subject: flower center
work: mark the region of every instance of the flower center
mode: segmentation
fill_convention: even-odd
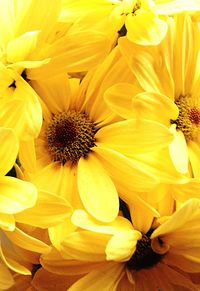
[[[177,120],[172,120],[171,122],[176,124],[178,129],[182,131],[187,141],[194,140],[196,140],[198,136],[200,133],[200,103],[199,105],[197,100],[195,103],[195,99],[190,96],[186,95],[187,96],[180,96],[175,102],[179,109],[179,115]]]
[[[151,267],[160,261],[162,257],[162,255],[155,253],[151,247],[151,240],[147,235],[143,234],[141,240],[138,241],[136,246],[136,250],[131,258],[127,263],[127,268],[130,270],[139,270],[145,268],[149,268]]]
[[[82,157],[86,158],[91,148],[95,146],[95,134],[97,130],[94,123],[89,120],[88,116],[84,113],[78,113],[74,111],[69,111],[60,113],[54,116],[51,122],[48,126],[46,132],[48,147],[50,154],[54,161],[59,161],[64,165],[67,161],[71,161],[74,165]]]

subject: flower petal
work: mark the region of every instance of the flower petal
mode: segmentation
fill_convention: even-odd
[[[122,193],[126,191],[130,193],[130,191],[137,191],[142,192],[147,191],[153,188],[158,182],[157,177],[153,176],[150,171],[145,169],[145,163],[142,163],[129,159],[123,155],[115,151],[101,146],[93,147],[93,151],[95,151],[102,163],[105,167],[111,176],[116,186],[120,193]]]
[[[96,142],[97,146],[100,145],[113,149],[127,155],[133,156],[137,154],[140,154],[160,149],[168,145],[172,141],[173,135],[169,131],[167,127],[157,122],[147,120],[143,119],[142,120],[134,119],[129,119],[131,120],[122,121],[106,126],[100,129],[96,134]]]
[[[1,273],[0,280],[0,289],[3,290],[9,289],[14,283],[14,280],[11,274],[6,266],[4,265],[2,261],[0,261],[0,275]]]
[[[0,129],[0,141],[1,147],[0,156],[1,164],[0,171],[0,175],[4,175],[12,168],[14,164],[18,153],[19,145],[18,141],[14,133],[11,129],[1,128]]]
[[[31,271],[24,266],[22,264],[15,260],[15,256],[13,256],[13,259],[11,255],[8,251],[4,250],[0,245],[0,255],[5,264],[13,271],[19,273],[23,275],[31,275]]]
[[[82,210],[75,210],[73,214],[71,219],[73,224],[81,228],[92,231],[107,234],[113,234],[124,231],[132,230],[132,225],[128,220],[124,218],[119,216],[113,221],[107,224],[103,223],[100,222],[89,215],[86,211]]]
[[[48,245],[41,241],[27,234],[18,228],[17,228],[12,232],[5,232],[6,236],[8,237],[10,241],[20,247],[24,248],[25,250],[29,250],[35,252],[41,253],[45,253],[49,252],[51,248]]]
[[[24,210],[31,207],[36,203],[37,197],[37,191],[36,187],[32,184],[28,182],[17,179],[17,178],[5,176],[5,177],[0,178],[0,187],[1,191],[0,200],[0,212],[3,213],[10,214],[14,214]]]
[[[106,259],[108,260],[112,260],[118,262],[125,262],[129,260],[131,258],[135,251],[137,243],[137,241],[141,239],[142,236],[141,233],[135,230],[132,230],[128,231],[124,231],[120,233],[115,234],[109,241],[106,247]]]
[[[127,38],[131,41],[137,44],[142,45],[158,45],[165,36],[167,32],[168,27],[166,22],[160,19],[150,11],[139,9],[137,14],[128,14],[126,18],[125,23],[127,30]]]
[[[72,209],[68,202],[64,199],[51,193],[46,192],[41,190],[38,194],[38,198],[36,204],[31,208],[25,210],[15,215],[15,218],[17,222],[25,223],[34,226],[42,228],[47,228],[53,226],[62,222],[71,214]]]
[[[11,63],[12,63],[25,60],[34,49],[35,49],[38,37],[38,35],[39,31],[30,31],[32,32],[27,32],[17,38],[14,39],[9,42],[7,48],[7,61]]]
[[[99,270],[95,270],[91,272],[79,280],[68,289],[69,291],[86,290],[84,291],[105,290],[116,290],[118,284],[122,277],[123,273],[123,268],[124,268],[123,264],[117,263],[116,264],[110,265]]]
[[[173,141],[169,144],[169,152],[173,163],[177,171],[183,174],[186,174],[188,171],[188,150],[186,141],[184,135],[181,131],[177,131],[176,129],[177,128],[172,125],[170,129],[171,132],[173,133],[174,137]]]
[[[4,230],[11,231],[13,231],[15,228],[15,220],[13,215],[8,214],[4,214],[0,213],[0,228]]]
[[[118,213],[119,209],[119,201],[117,192],[115,187],[111,179],[102,165],[95,153],[94,152],[89,155],[87,159],[81,158],[78,164],[78,187],[81,199],[87,211],[93,216],[97,219],[105,222],[109,222],[115,219]]]
[[[65,254],[67,255],[66,257],[67,259],[69,255],[74,259],[82,261],[88,261],[95,262],[105,261],[105,248],[107,243],[109,239],[109,235],[101,234],[89,231],[78,231],[70,234],[69,234],[61,244],[61,254],[65,259]]]
[[[132,118],[136,117],[135,116],[132,109],[132,97],[136,94],[138,93],[138,87],[134,86],[133,84],[125,83],[119,83],[107,89],[104,95],[105,100],[109,107],[117,114],[121,116],[126,119]]]

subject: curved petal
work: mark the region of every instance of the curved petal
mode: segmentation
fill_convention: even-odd
[[[115,220],[109,223],[104,223],[100,222],[89,215],[86,211],[82,210],[78,209],[80,210],[75,210],[73,214],[71,219],[73,224],[81,228],[92,231],[107,234],[116,234],[116,233],[125,231],[132,230],[132,225],[128,220],[123,217],[118,216]]]
[[[102,290],[113,290],[113,291],[117,290],[117,286],[123,275],[124,271],[124,265],[119,263],[116,263],[112,265],[107,264],[109,265],[101,270],[95,270],[91,272],[79,280],[68,289],[70,291],[83,290],[87,291]]]
[[[0,228],[4,230],[11,231],[13,231],[15,228],[15,220],[13,215],[9,214],[4,214],[0,213]]]
[[[31,271],[24,266],[16,260],[15,259],[15,254],[12,259],[11,253],[5,250],[0,246],[0,255],[5,264],[13,271],[19,273],[23,275],[31,275]]]
[[[143,120],[133,119],[129,119],[131,120],[122,121],[106,126],[100,129],[95,135],[96,139],[96,146],[101,145],[105,147],[113,149],[122,153],[126,155],[133,156],[137,154],[145,153],[160,149],[167,146],[172,140],[173,136],[170,132],[168,128],[160,123],[153,121],[142,119]]]
[[[164,95],[156,93],[148,92],[143,92],[136,95],[132,98],[132,110],[137,118],[143,118],[157,121],[167,126],[169,126],[170,122],[170,120],[175,120],[178,118],[179,112],[178,108],[172,100],[168,97]]]
[[[167,243],[170,247],[170,251],[175,254],[179,254],[189,259],[189,261],[200,262],[200,228],[199,224],[200,214],[200,199],[193,198],[186,201],[167,221],[162,224],[156,229],[154,231],[151,236],[151,239],[159,236],[166,245]],[[182,243],[184,240],[184,244]]]
[[[134,84],[126,83],[120,83],[115,85],[114,85],[106,90],[105,95],[104,93],[104,98],[107,104],[111,109],[112,111],[126,119],[132,118],[136,117],[135,116],[132,109],[132,97],[136,94],[138,93],[138,87],[133,85]]]
[[[38,35],[39,31],[30,31],[32,32],[27,32],[22,35],[21,36],[10,41],[7,46],[7,61],[10,63],[12,63],[25,60],[34,49],[35,49],[38,37]]]
[[[21,110],[25,110],[18,113],[24,115],[25,121],[25,127],[23,132],[22,139],[33,138],[37,137],[40,131],[42,124],[43,119],[42,116],[42,109],[39,101],[38,96],[31,86],[25,81],[21,78],[20,79],[16,81],[16,88],[14,91],[13,98],[18,98],[22,100],[23,100],[23,106]]]
[[[42,228],[47,228],[58,224],[63,222],[71,213],[72,209],[68,202],[64,199],[51,193],[46,192],[41,190],[38,194],[38,198],[36,204],[31,208],[25,210],[15,215],[15,220],[18,222],[29,224],[33,226],[39,227]]]
[[[118,262],[125,262],[129,260],[132,256],[134,253],[136,249],[137,241],[141,239],[142,235],[141,233],[135,230],[129,230],[131,231],[126,231],[119,233],[115,234],[109,241],[106,247],[106,259],[108,260],[112,260]]]
[[[17,179],[17,178],[5,176],[0,178],[0,192],[1,190],[0,199],[0,213],[10,214],[14,214],[22,211],[33,206],[36,202],[37,198],[37,191],[36,187],[32,184],[28,182]]]
[[[74,232],[77,227],[71,223],[71,218],[66,218],[65,221],[57,225],[48,228],[49,237],[51,242],[56,249],[60,250],[60,245],[62,241],[64,241],[65,238],[69,233]]]
[[[0,170],[0,175],[4,175],[12,168],[14,164],[18,153],[19,147],[19,143],[13,131],[13,130],[5,128],[0,128],[0,143],[1,147],[0,154],[1,165]]]
[[[105,248],[107,243],[109,239],[109,235],[101,234],[93,232],[87,231],[79,231],[69,234],[61,244],[61,254],[65,259],[65,253],[67,259],[70,254],[71,258],[73,258],[77,260],[83,261],[98,262],[105,261]]]
[[[87,211],[93,216],[100,221],[109,222],[115,219],[118,213],[119,209],[119,201],[117,192],[115,187],[111,179],[102,165],[95,153],[94,152],[89,155],[87,159],[81,158],[78,164],[78,187],[81,199]]]
[[[192,168],[193,176],[196,178],[200,179],[200,171],[199,162],[200,152],[200,148],[198,144],[196,142],[190,141],[188,144],[188,149],[189,157]]]
[[[3,290],[9,289],[14,283],[15,282],[10,272],[3,263],[4,262],[0,261],[0,275],[1,273],[0,280],[0,289]]]
[[[148,191],[154,187],[158,182],[157,176],[152,175],[149,169],[145,170],[145,163],[141,163],[127,158],[123,155],[113,150],[103,147],[98,146],[93,148],[93,149],[97,154],[102,163],[111,176],[116,186],[120,193],[124,193],[126,191],[132,193],[129,191],[137,191],[141,192]]]
[[[181,131],[177,131],[176,129],[177,128],[172,125],[170,129],[171,132],[173,133],[174,137],[173,141],[169,144],[169,151],[171,159],[177,171],[183,174],[186,174],[188,171],[188,150],[186,141],[184,135]]]
[[[165,36],[167,32],[168,26],[166,22],[162,20],[151,12],[147,10],[138,9],[136,14],[129,14],[126,18],[125,23],[127,30],[127,38],[131,41],[137,44],[142,45],[158,45],[162,40]]]
[[[18,228],[17,228],[12,232],[5,232],[6,235],[12,243],[26,250],[29,250],[33,252],[43,253],[47,253],[51,250],[50,246],[49,246],[43,242],[27,234]]]

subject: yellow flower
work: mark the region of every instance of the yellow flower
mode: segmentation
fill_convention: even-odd
[[[62,72],[77,72],[86,71],[102,60],[110,50],[110,41],[99,33],[94,33],[69,23],[62,24],[57,22],[60,11],[60,0],[50,2],[34,0],[26,1],[21,0],[16,3],[12,1],[0,2],[0,31],[1,35],[0,66],[0,93],[1,97],[0,112],[0,125],[3,126],[13,128],[20,139],[27,139],[31,137],[37,137],[41,128],[42,120],[42,112],[38,96],[30,86],[31,80],[36,80]]]
[[[42,96],[47,106],[44,110],[44,118],[43,127],[34,147],[34,143],[25,143],[21,146],[20,155],[20,160],[26,171],[27,177],[41,189],[45,189],[66,197],[74,207],[82,207],[81,201],[88,211],[98,219],[105,221],[111,221],[117,216],[119,207],[118,196],[116,188],[121,184],[129,188],[143,190],[155,185],[158,177],[152,177],[150,173],[146,172],[144,163],[135,163],[125,156],[129,153],[140,153],[147,152],[153,149],[163,147],[171,141],[172,136],[165,126],[160,126],[155,122],[134,119],[123,122],[110,112],[103,100],[103,92],[110,82],[115,82],[106,71],[113,69],[113,60],[116,56],[114,52],[96,72],[93,79],[90,74],[84,79],[79,87],[76,80],[69,81],[64,75],[41,82],[35,87],[38,93]],[[120,72],[116,72],[118,78]],[[81,202],[78,196],[79,191]],[[109,76],[105,77],[105,72]],[[102,84],[102,78],[105,78]]]
[[[135,46],[125,38],[120,40],[120,48],[126,59],[132,71],[136,77],[141,87],[139,93],[132,84],[119,84],[112,88],[107,94],[107,99],[113,110],[125,118],[144,118],[157,121],[169,127],[174,136],[173,142],[169,144],[169,152],[174,166],[179,173],[187,174],[189,170],[192,177],[200,178],[199,161],[198,157],[199,153],[200,114],[199,91],[199,51],[200,47],[199,42],[199,28],[197,22],[192,22],[191,18],[187,15],[178,15],[176,19],[169,22],[169,29],[168,34],[161,44],[155,48],[147,47],[149,48]],[[191,166],[191,170],[188,166],[188,153]]]
[[[73,0],[68,1],[64,0],[62,3],[62,8],[61,17],[62,21],[69,20],[73,21],[77,18],[83,19],[81,20],[98,31],[103,31],[106,29],[107,34],[113,39],[113,43],[116,42],[117,36],[127,35],[128,39],[132,42],[142,45],[155,45],[159,44],[166,34],[167,30],[167,25],[166,20],[168,15],[173,15],[185,11],[189,13],[200,12],[200,5],[198,1],[180,0],[123,0],[96,0],[91,2],[87,0],[82,0],[78,2]]]
[[[115,221],[106,224],[95,220],[82,210],[76,210],[72,217],[72,222],[76,225],[81,228],[65,237],[61,249],[61,256],[54,251],[42,256],[41,261],[42,266],[52,272],[60,273],[63,265],[63,274],[84,274],[84,266],[87,274],[70,287],[69,290],[110,290],[155,290],[160,289],[164,291],[172,290],[176,290],[176,288],[183,287],[187,290],[199,290],[192,281],[189,276],[190,273],[199,273],[200,269],[200,240],[199,233],[200,203],[200,199],[191,199],[185,203],[169,217],[163,218],[158,218],[157,224],[152,224],[146,233],[141,233],[133,228],[130,221],[122,217],[117,217]],[[89,269],[86,264],[90,262],[93,269],[88,272]],[[134,222],[134,215],[131,217]],[[143,216],[143,220],[147,219]]]

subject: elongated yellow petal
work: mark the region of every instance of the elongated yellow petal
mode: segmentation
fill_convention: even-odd
[[[10,214],[0,213],[0,228],[4,230],[11,231],[13,231],[15,228],[15,221],[14,216]]]
[[[118,195],[115,187],[111,179],[102,165],[95,153],[91,153],[87,159],[81,158],[78,164],[78,186],[81,199],[87,211],[93,216],[97,219],[105,222],[109,222],[115,219],[118,213],[119,209],[119,204]]]
[[[64,41],[65,44],[63,53],[58,55],[51,59],[49,63],[40,68],[31,70],[28,75],[31,80],[38,80],[44,78],[50,77],[57,74],[62,74],[66,72],[82,72],[87,71],[97,65],[101,61],[103,60],[110,50],[111,45],[109,37],[105,34],[97,31],[93,32],[93,31],[86,30],[86,31],[68,33],[65,38]],[[55,55],[57,47],[55,47]]]
[[[112,265],[114,266],[107,265],[109,266],[103,268],[99,270],[95,270],[82,278],[82,279],[79,280],[68,289],[70,291],[83,290],[87,291],[102,290],[116,290],[118,284],[122,277],[124,272],[124,268],[123,264],[117,263],[116,263]]]
[[[100,265],[105,265],[105,262],[101,263],[97,262],[92,262],[76,260],[73,260],[72,256],[65,254],[66,260],[62,257],[60,252],[59,252],[54,249],[52,249],[49,253],[45,254],[42,255],[40,261],[43,267],[50,272],[62,275],[73,275],[84,274],[91,271],[95,268],[102,266]]]
[[[142,10],[140,9],[136,15],[129,14],[126,18],[125,23],[127,30],[127,36],[129,40],[137,44],[144,45],[158,45],[165,36],[167,32],[168,27],[166,22],[160,19],[151,12],[146,10]]]
[[[20,141],[19,156],[20,163],[24,166],[22,167],[29,172],[35,172],[36,168],[36,159],[35,146],[34,139],[28,139],[30,140],[26,140]]]
[[[164,95],[156,93],[146,92],[142,92],[142,93],[135,95],[132,99],[132,110],[137,118],[144,118],[157,121],[167,126],[169,126],[170,122],[170,120],[176,120],[178,117],[179,112],[178,108],[170,98]]]
[[[9,42],[7,48],[7,61],[11,63],[14,62],[22,61],[27,59],[31,52],[35,49],[37,40],[38,38],[39,31],[31,31],[33,32],[29,32],[25,33],[19,37]]]
[[[23,132],[22,139],[27,139],[31,137],[37,137],[40,131],[42,123],[42,111],[41,106],[38,99],[38,96],[34,90],[21,78],[15,83],[17,87],[14,91],[14,95],[13,97],[23,100],[23,109],[24,111],[19,112],[19,114],[24,115],[25,121],[25,127]]]
[[[178,172],[185,174],[188,172],[188,150],[186,141],[184,135],[181,131],[177,131],[176,129],[177,128],[172,125],[170,129],[174,136],[174,137],[173,141],[169,144],[169,152],[173,163]]]
[[[110,174],[118,189],[120,189],[119,192],[122,193],[125,191],[137,191],[141,192],[149,190],[155,186],[158,183],[157,176],[153,176],[150,171],[145,169],[145,163],[139,163],[134,161],[127,158],[123,155],[115,151],[102,146],[98,146],[93,148],[93,149],[98,155],[102,163]]]
[[[49,237],[51,242],[56,249],[60,250],[60,247],[61,241],[62,243],[69,233],[74,232],[77,227],[71,223],[71,218],[66,218],[64,222],[60,223],[57,225],[48,228]]]
[[[11,254],[0,246],[0,255],[5,264],[13,271],[24,275],[31,275],[31,274],[30,270],[17,261],[15,260],[15,256],[12,258]]]
[[[168,145],[172,141],[173,137],[168,128],[160,123],[144,119],[140,120],[134,119],[118,122],[104,127],[99,130],[96,135],[96,142],[97,146],[99,145],[116,150],[126,155],[134,156],[136,154],[140,154],[145,153],[149,151],[153,151],[156,149],[160,149]]]
[[[24,209],[32,207],[36,202],[37,198],[37,191],[36,187],[32,184],[28,182],[17,179],[17,178],[5,176],[0,178],[0,187],[1,191],[0,200],[0,212],[3,213],[10,214],[14,214],[24,210]]]
[[[198,144],[198,143],[191,141],[188,144],[188,151],[189,157],[191,164],[194,177],[199,179],[200,177],[200,171],[199,162],[200,148]]]
[[[12,168],[14,164],[18,153],[19,145],[17,138],[14,133],[11,129],[1,128],[0,129],[0,142],[1,146],[0,157],[1,162],[0,175],[4,175]]]
[[[33,237],[32,237],[21,230],[17,228],[12,232],[6,232],[6,235],[10,240],[12,242],[18,246],[24,248],[25,250],[29,250],[34,252],[43,253],[49,252],[51,248],[48,245],[41,241]]]
[[[200,262],[200,247],[199,243],[200,237],[200,228],[199,224],[200,210],[200,199],[193,198],[186,201],[167,221],[162,224],[152,233],[151,238],[160,237],[164,244],[170,245],[170,252],[178,255],[179,254],[187,259],[192,263],[193,261],[196,266],[196,262]],[[184,240],[184,244],[182,243]]]
[[[134,253],[135,251],[137,242],[142,236],[140,232],[133,230],[129,230],[131,231],[127,231],[116,234],[110,239],[106,247],[106,259],[109,260],[113,260],[117,262],[121,262],[128,261]]]
[[[81,228],[96,232],[98,232],[106,234],[113,234],[125,231],[132,230],[132,226],[130,222],[126,219],[122,217],[118,216],[114,221],[106,224],[107,223],[102,223],[90,216],[86,211],[82,210],[75,210],[71,218],[73,223]]]
[[[38,227],[43,228],[47,228],[53,226],[62,222],[71,214],[72,209],[67,201],[61,197],[59,197],[51,193],[40,191],[38,194],[38,198],[36,203],[33,207],[26,210],[15,215],[16,222],[17,221],[23,223],[29,224]]]
[[[104,95],[105,99],[105,100],[108,105],[113,111],[121,116],[126,119],[135,117],[134,113],[132,109],[132,97],[136,94],[138,93],[137,86],[135,89],[135,86],[131,84],[127,83],[121,83],[114,85],[107,90],[106,91]]]
[[[68,235],[65,240],[61,243],[61,254],[65,259],[65,253],[75,259],[83,261],[99,262],[105,260],[105,248],[107,243],[109,239],[109,235],[102,235],[104,234],[99,235],[98,233],[87,231],[77,231],[79,232],[74,232]]]
[[[1,290],[5,290],[9,288],[14,284],[14,280],[10,272],[6,267],[2,261],[0,261],[0,275],[1,273],[0,280],[0,288]]]
[[[13,4],[10,3],[11,9],[13,9],[14,10],[16,19],[15,30],[16,35],[18,36],[28,31],[40,30],[47,36],[52,27],[57,19],[58,15],[60,11],[60,0],[56,1],[49,2],[37,0],[28,0],[25,2],[21,1],[17,1],[17,2]],[[40,37],[42,40],[44,36],[40,35]]]
[[[13,99],[15,100],[10,99],[8,100],[6,100],[0,104],[0,125],[6,127],[13,129],[14,132],[18,138],[21,138],[22,137],[25,126],[24,104],[23,100],[19,99]]]

